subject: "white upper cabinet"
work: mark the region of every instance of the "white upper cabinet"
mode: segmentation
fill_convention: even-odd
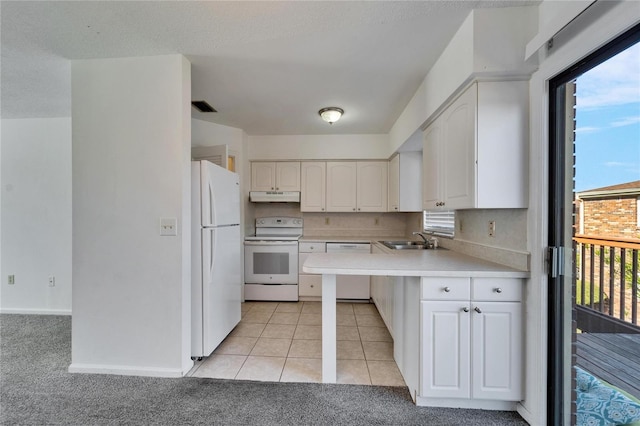
[[[251,164],[251,191],[274,191],[276,186],[275,183],[275,174],[276,162],[255,162]]]
[[[300,207],[302,212],[324,212],[326,209],[326,162],[301,162],[301,203]]]
[[[300,162],[253,162],[251,165],[252,178],[251,183],[251,191],[300,191]]]
[[[439,208],[444,198],[443,193],[444,180],[440,175],[441,162],[440,158],[441,140],[442,136],[440,120],[436,120],[424,131],[423,150],[423,208],[427,210]]]
[[[472,85],[455,100],[428,126],[423,135],[423,208],[428,209],[527,208],[527,185],[528,83],[523,81],[504,82],[479,82]]]
[[[388,211],[393,212],[422,212],[422,152],[402,152],[393,157],[388,164]]]
[[[369,162],[357,162],[357,202],[356,208],[358,212],[380,212],[387,211],[388,171],[388,162],[384,161],[373,161]]]
[[[388,170],[389,175],[388,178],[388,211],[393,212],[399,211],[399,206],[400,164],[400,156],[396,155],[389,161]]]
[[[327,179],[326,192],[327,211],[334,212],[356,212],[357,170],[357,162],[326,162]]]
[[[387,212],[388,170],[388,161],[368,161],[348,162],[339,161],[326,163],[326,212]]]

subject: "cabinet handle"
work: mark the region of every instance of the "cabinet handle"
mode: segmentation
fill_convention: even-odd
[[[271,187],[271,190],[274,190],[274,187]]]
[[[355,207],[354,209],[353,207],[353,211],[356,211]]]
[[[326,209],[322,208],[321,207],[321,211],[324,211]]]
[[[315,286],[312,284],[309,286],[312,288]]]
[[[474,310],[475,311],[478,313],[482,313],[481,309],[479,307],[475,307]]]
[[[463,307],[462,310],[463,311],[467,313],[469,312],[469,308],[467,307]]]
[[[277,188],[276,186],[276,190],[279,190],[278,186]]]
[[[494,291],[497,293],[502,293],[503,290],[502,289],[498,287],[497,289],[496,287]]]
[[[451,291],[450,287],[445,287],[443,290],[448,293],[449,292]]]
[[[398,210],[398,207],[394,207],[395,210]]]

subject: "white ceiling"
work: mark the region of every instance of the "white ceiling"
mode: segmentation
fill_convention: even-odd
[[[219,112],[205,115],[193,110],[193,117],[243,129],[251,135],[296,134],[375,134],[388,132],[445,46],[472,9],[536,4],[540,1],[497,1],[199,1],[123,1],[18,1],[1,3],[1,118],[62,117],[71,115],[70,82],[70,60],[81,59],[156,55],[182,53],[192,62],[192,100],[207,100]],[[343,119],[331,126],[321,120],[317,113],[319,108],[336,105],[346,110]]]

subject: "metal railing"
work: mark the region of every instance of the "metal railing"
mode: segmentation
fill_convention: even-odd
[[[640,326],[638,317],[639,303],[639,266],[640,240],[583,235],[577,235],[573,239],[574,243],[576,291],[576,304],[578,308],[586,308],[600,313],[600,318],[604,315],[629,324]]]

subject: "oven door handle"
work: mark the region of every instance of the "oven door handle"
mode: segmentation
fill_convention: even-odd
[[[292,241],[245,241],[244,244],[248,246],[297,246],[299,242],[295,241],[291,242]]]

